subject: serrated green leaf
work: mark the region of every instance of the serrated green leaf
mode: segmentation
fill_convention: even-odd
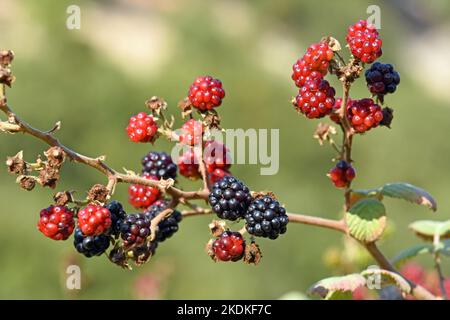
[[[401,252],[395,257],[392,259],[392,263],[398,268],[404,263],[413,258],[419,255],[425,254],[428,253],[433,253],[434,248],[433,245],[429,244],[420,244],[415,246],[414,246],[407,249]]]
[[[398,287],[402,291],[408,294],[411,292],[411,287],[408,282],[408,281],[398,274],[387,270],[371,268],[361,272],[361,275],[366,278],[368,283],[372,282],[377,280],[369,277],[375,277],[380,276],[380,288],[386,286],[390,285],[394,285]]]
[[[437,209],[437,204],[433,197],[426,191],[420,188],[415,186],[408,183],[390,183],[383,186],[380,191],[382,195],[390,197],[403,199],[416,204],[423,205],[434,211]]]
[[[444,221],[420,220],[412,223],[409,227],[420,237],[426,240],[433,241],[435,235],[439,236],[440,239],[450,238],[450,220]]]
[[[365,285],[365,278],[360,274],[356,273],[348,275],[337,277],[332,277],[321,280],[316,283],[308,289],[308,294],[313,295],[318,295],[325,299],[332,299],[340,296],[334,292],[352,292],[358,288]]]
[[[386,225],[386,213],[384,205],[378,200],[370,198],[366,198],[358,201],[350,208],[346,215],[346,223],[348,227],[350,235],[356,239],[366,243],[376,241],[382,234]]]

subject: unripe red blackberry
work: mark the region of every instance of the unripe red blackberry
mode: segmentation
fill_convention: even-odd
[[[330,171],[328,175],[334,184],[337,188],[344,188],[348,186],[355,177],[356,173],[354,169],[350,164],[345,161],[339,161],[334,168]]]
[[[299,93],[296,98],[296,104],[295,106],[298,111],[304,114],[309,118],[321,118],[326,115],[330,114],[335,104],[335,91],[326,80],[320,79],[315,80],[307,81],[303,87],[299,91]]]
[[[171,215],[165,218],[159,222],[156,233],[156,239],[158,242],[162,242],[168,238],[170,238],[173,234],[177,232],[179,228],[179,223],[182,219],[182,214],[178,210],[174,210]],[[147,209],[144,213],[151,221],[161,212],[168,207],[168,200],[159,200]]]
[[[400,76],[398,72],[394,70],[393,66],[390,64],[383,64],[376,61],[365,73],[366,82],[370,92],[375,95],[381,97],[389,93],[395,93],[397,86],[400,82]]]
[[[143,171],[148,173],[153,176],[159,179],[170,179],[168,178],[176,179],[177,171],[177,165],[173,163],[171,156],[164,152],[159,152],[151,151],[142,159]]]
[[[78,226],[81,230],[84,235],[89,236],[93,236],[101,234],[107,232],[110,227],[112,223],[110,211],[106,208],[98,205],[89,204],[89,205],[82,209],[78,213]]]
[[[371,99],[367,98],[359,100],[352,100],[348,106],[347,113],[348,118],[351,125],[357,133],[363,133],[369,130],[378,126],[383,119],[383,113],[381,107],[377,104]]]
[[[354,57],[365,63],[371,63],[373,62],[382,55],[382,42],[376,29],[374,25],[369,25],[366,20],[360,20],[359,22],[349,27],[347,36],[346,37],[347,42]]]
[[[179,157],[178,162],[177,162],[180,174],[187,178],[194,180],[195,180],[201,177],[201,175],[199,171],[199,167],[195,154],[194,149],[188,149],[183,155]]]
[[[219,168],[215,168],[213,171],[208,173],[209,181],[212,183],[210,184],[214,184],[219,181],[224,177],[226,176],[230,176],[233,174],[227,170]]]
[[[72,233],[74,229],[75,225],[73,212],[68,208],[64,206],[53,206],[53,205],[45,209],[41,209],[40,216],[37,226],[38,228],[45,236],[54,240],[66,240]]]
[[[179,136],[179,141],[184,144],[192,146],[196,145],[200,145],[202,144],[203,132],[203,126],[202,122],[194,119],[190,119],[184,123],[181,128],[181,132]]]
[[[222,142],[214,140],[215,141],[207,141],[204,148],[203,157],[207,171],[211,174],[216,168],[220,168],[226,170],[230,168],[231,164],[231,159],[229,151],[227,147]]]
[[[149,115],[144,112],[141,112],[136,115],[131,117],[128,125],[126,129],[128,135],[131,141],[136,142],[152,142],[156,139],[157,135],[158,126],[154,120],[152,115]]]
[[[129,214],[123,221],[120,227],[121,237],[126,247],[133,245],[139,246],[143,244],[151,232],[150,227],[151,223],[150,219],[143,213],[137,213],[133,214]]]
[[[232,261],[234,262],[239,260],[243,257],[245,249],[245,242],[241,234],[237,232],[226,231],[221,234],[219,238],[214,241],[212,247],[215,257],[220,261]]]
[[[233,221],[243,217],[252,199],[251,196],[250,191],[246,185],[234,177],[230,176],[226,176],[214,184],[208,198],[213,211],[217,214],[219,218]]]
[[[147,208],[155,202],[159,198],[161,194],[160,190],[156,187],[145,186],[143,185],[134,184],[129,186],[128,190],[129,198],[129,203],[137,209],[143,209]],[[145,172],[141,176],[150,180],[158,180],[156,177],[152,176],[149,173]]]
[[[265,196],[260,198],[254,199],[251,203],[245,216],[246,223],[245,226],[249,234],[256,236],[272,239],[276,239],[280,234],[284,234],[286,232],[289,219],[284,208],[280,204],[278,201],[268,196]]]
[[[309,64],[302,59],[299,59],[293,66],[293,72],[292,76],[291,76],[294,81],[296,86],[300,88],[309,80],[322,79],[324,75],[322,73],[318,71],[314,71]]]
[[[190,87],[188,97],[190,101],[193,106],[201,111],[210,110],[221,105],[222,100],[225,96],[225,91],[223,90],[221,81],[210,76],[205,76],[203,77],[198,77]]]

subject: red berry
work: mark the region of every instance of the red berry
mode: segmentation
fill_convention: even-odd
[[[215,240],[212,246],[216,258],[221,261],[236,261],[240,260],[243,256],[245,249],[245,242],[241,234],[237,232],[226,231],[221,234],[219,238]]]
[[[129,137],[131,141],[136,142],[152,142],[156,139],[157,135],[158,126],[154,120],[152,115],[149,115],[144,112],[141,112],[136,115],[131,117],[128,125],[126,129]]]
[[[209,177],[211,184],[213,184],[219,181],[224,177],[227,176],[231,176],[232,174],[227,170],[219,168],[215,168],[212,172],[209,173]]]
[[[360,20],[359,22],[349,27],[347,36],[346,37],[347,42],[354,57],[365,63],[371,63],[373,62],[382,55],[382,41],[379,37],[379,34],[374,25],[370,25],[364,20]]]
[[[230,168],[231,164],[231,159],[230,154],[228,149],[222,142],[214,140],[215,141],[207,141],[205,145],[204,154],[203,158],[208,172],[211,173],[217,168],[226,169]]]
[[[73,212],[65,206],[53,206],[53,205],[45,209],[42,209],[40,213],[40,218],[37,225],[38,229],[46,236],[54,240],[66,240],[72,233],[74,229],[75,225]]]
[[[350,164],[345,161],[339,161],[333,169],[331,169],[328,175],[334,184],[337,188],[346,188],[355,177],[356,173],[354,169]]]
[[[347,115],[350,123],[354,130],[359,133],[363,133],[369,130],[378,126],[383,119],[383,113],[381,107],[375,103],[372,99],[366,98],[365,99],[349,101],[347,109]]]
[[[89,236],[95,236],[106,232],[110,227],[112,223],[110,211],[106,208],[98,205],[94,205],[90,204],[78,212],[78,226],[81,230],[84,235]]]
[[[178,166],[180,174],[187,178],[189,178],[193,180],[195,180],[201,177],[201,175],[199,171],[199,166],[195,156],[194,150],[192,149],[187,150],[182,156],[179,157],[178,162]]]
[[[191,146],[197,145],[201,145],[202,141],[203,131],[203,125],[201,121],[198,121],[194,119],[191,119],[186,122],[183,125],[181,129],[180,138],[180,142]]]
[[[303,87],[299,91],[299,93],[296,98],[296,109],[300,112],[304,114],[309,118],[320,118],[326,115],[330,114],[335,104],[335,91],[326,80],[320,79],[315,80],[307,81]]]
[[[196,108],[202,111],[211,110],[215,107],[220,106],[225,95],[225,91],[223,90],[221,81],[210,76],[205,76],[203,77],[198,77],[190,87],[188,97],[192,105]]]
[[[129,186],[128,190],[129,198],[129,203],[137,209],[146,209],[156,201],[161,195],[160,191],[157,187],[153,187],[135,184]],[[155,177],[146,172],[144,172],[141,177],[151,180],[159,180]]]

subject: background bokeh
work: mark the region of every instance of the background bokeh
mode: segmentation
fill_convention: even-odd
[[[444,220],[450,218],[450,144],[448,138],[450,115],[450,39],[450,3],[444,0],[420,1],[313,1],[281,0],[240,1],[236,0],[210,1],[159,0],[107,1],[46,0],[36,1],[0,0],[0,47],[15,50],[16,57],[12,68],[18,80],[8,92],[9,101],[17,113],[37,127],[48,129],[59,119],[63,125],[57,136],[66,144],[87,155],[107,155],[107,160],[113,167],[139,170],[141,156],[150,150],[169,150],[170,145],[161,139],[154,145],[128,143],[124,130],[129,116],[143,109],[143,102],[152,95],[164,96],[175,114],[177,102],[186,95],[188,86],[197,75],[212,74],[223,81],[227,96],[219,110],[225,128],[280,128],[280,171],[275,176],[260,176],[257,165],[235,165],[232,172],[255,190],[272,189],[290,211],[337,218],[342,207],[342,192],[332,187],[325,174],[332,165],[330,148],[319,146],[312,136],[316,123],[296,114],[289,102],[296,90],[290,78],[292,64],[309,44],[330,33],[344,43],[347,26],[366,16],[366,7],[377,3],[381,9],[383,48],[382,62],[392,62],[401,73],[402,82],[397,93],[387,98],[388,105],[396,110],[392,130],[381,128],[355,139],[354,157],[358,175],[354,185],[358,188],[378,187],[386,182],[406,181],[427,189],[436,197],[439,207],[437,214],[401,201],[387,200],[388,216],[395,225],[395,231],[380,245],[389,257],[418,241],[406,226],[414,220],[428,218]],[[128,298],[277,298],[291,291],[303,292],[314,282],[333,273],[323,262],[323,254],[330,245],[340,245],[341,237],[334,232],[300,225],[291,225],[287,234],[274,241],[260,240],[264,256],[259,266],[247,266],[240,263],[214,264],[204,252],[211,217],[186,219],[175,237],[160,246],[154,260],[141,268],[125,271],[110,263],[105,257],[87,259],[76,254],[71,242],[52,242],[35,229],[39,210],[50,203],[53,190],[38,188],[32,192],[21,191],[4,167],[0,172],[0,298],[96,298],[105,299]],[[104,181],[104,177],[88,167],[67,163],[58,190],[76,190],[81,198],[92,184]],[[26,159],[31,160],[46,149],[45,145],[27,136],[2,134],[0,138],[0,157],[4,158],[24,149]],[[82,290],[73,293],[65,289],[65,267],[71,263],[80,264],[83,276]],[[66,9],[71,3],[81,6],[81,30],[67,30],[66,25]],[[363,97],[369,95],[362,80],[352,90],[352,97]],[[116,197],[126,203],[126,185],[117,188]],[[198,188],[199,184],[182,181],[183,188]],[[450,268],[448,262],[443,268],[448,275]]]

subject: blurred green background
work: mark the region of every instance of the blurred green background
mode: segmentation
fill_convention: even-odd
[[[290,211],[337,218],[342,206],[342,191],[333,188],[325,174],[332,165],[330,148],[318,146],[312,135],[317,123],[296,114],[289,102],[297,91],[290,78],[292,64],[311,43],[330,33],[344,44],[347,26],[366,16],[367,5],[378,4],[381,9],[383,52],[381,61],[393,63],[402,75],[402,82],[396,94],[387,98],[387,104],[396,110],[392,130],[381,128],[355,139],[354,158],[358,174],[354,187],[359,188],[377,187],[387,182],[406,181],[425,188],[436,197],[439,207],[437,214],[401,201],[385,200],[389,217],[395,224],[395,232],[380,246],[389,257],[418,241],[406,226],[413,220],[431,218],[443,220],[450,218],[450,145],[447,134],[450,119],[449,60],[450,3],[444,0],[420,1],[270,1],[197,1],[167,0],[99,1],[51,0],[35,1],[0,0],[0,47],[14,50],[17,55],[12,68],[17,80],[8,92],[9,102],[17,113],[38,128],[49,129],[58,120],[63,121],[58,136],[64,143],[85,154],[94,156],[106,154],[108,163],[118,169],[124,167],[138,171],[141,157],[150,150],[169,150],[170,145],[161,139],[154,145],[128,143],[124,129],[130,115],[143,110],[145,100],[153,95],[164,97],[177,115],[176,103],[186,95],[188,87],[196,76],[210,74],[222,79],[227,96],[219,110],[224,128],[280,128],[280,170],[275,176],[260,176],[257,165],[235,165],[231,170],[254,190],[272,189]],[[205,253],[204,247],[209,238],[207,225],[212,217],[185,219],[176,237],[160,245],[154,260],[142,267],[127,272],[111,264],[105,257],[86,259],[74,253],[72,241],[54,242],[42,236],[36,228],[39,210],[49,205],[54,190],[38,188],[32,192],[21,191],[4,167],[0,172],[0,284],[0,298],[170,298],[265,298],[277,298],[290,291],[304,291],[314,282],[333,273],[323,264],[323,254],[329,246],[339,244],[341,237],[334,232],[301,225],[291,225],[287,234],[275,241],[259,240],[265,258],[258,266],[247,266],[240,263],[214,264]],[[68,163],[64,168],[62,181],[56,190],[76,190],[81,198],[93,183],[104,182],[104,177],[88,167]],[[45,145],[27,136],[1,134],[1,159],[24,149],[26,159],[31,161],[46,149]],[[82,290],[75,292],[65,289],[66,265],[80,264],[83,277]],[[73,3],[81,7],[81,30],[66,29],[66,8]],[[359,98],[369,95],[362,79],[352,89],[351,97]],[[116,192],[116,198],[126,204],[127,188],[121,184]],[[198,188],[199,184],[180,179],[183,188]],[[448,262],[443,270],[449,274]]]

